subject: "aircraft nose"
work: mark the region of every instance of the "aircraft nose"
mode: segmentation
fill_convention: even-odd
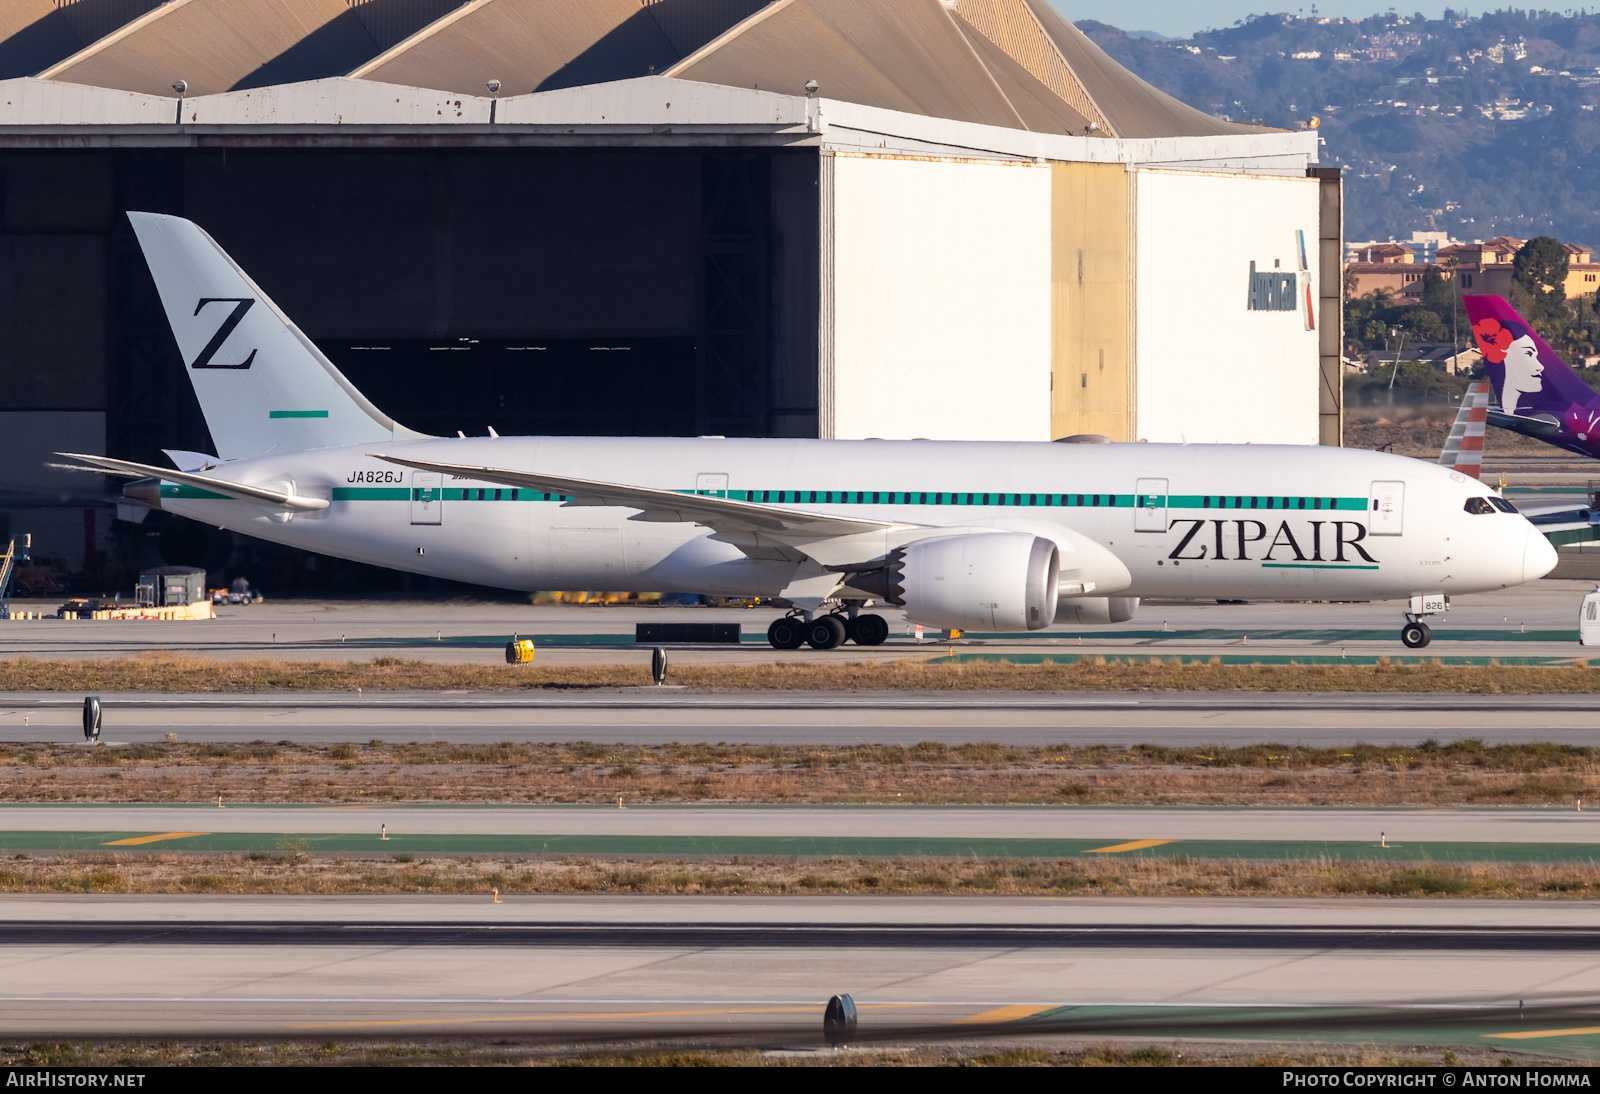
[[[1558,561],[1558,553],[1547,537],[1530,524],[1527,530],[1523,560],[1523,581],[1532,581],[1543,577],[1554,569]]]

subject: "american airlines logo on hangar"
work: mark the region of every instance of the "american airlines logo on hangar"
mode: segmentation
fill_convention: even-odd
[[[1252,261],[1249,268],[1248,311],[1293,311],[1297,310],[1296,287],[1297,275],[1293,272],[1284,273],[1276,269],[1269,272],[1257,270],[1256,263]]]

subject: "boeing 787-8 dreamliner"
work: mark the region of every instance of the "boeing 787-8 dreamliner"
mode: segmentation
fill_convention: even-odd
[[[1430,631],[1417,615],[1444,596],[1513,586],[1548,573],[1557,559],[1548,541],[1493,490],[1446,468],[1386,454],[1315,446],[578,437],[431,437],[406,429],[370,403],[198,225],[176,216],[129,213],[217,448],[215,458],[179,453],[173,470],[91,455],[63,454],[83,466],[132,478],[125,496],[193,519],[295,547],[426,575],[521,590],[602,588],[771,598],[788,611],[768,629],[774,647],[876,645],[889,633],[883,617],[861,610],[873,601],[901,606],[912,623],[977,632],[1035,631],[1057,622],[1106,623],[1130,618],[1142,597],[1413,601],[1401,636],[1408,646],[1426,646]]]

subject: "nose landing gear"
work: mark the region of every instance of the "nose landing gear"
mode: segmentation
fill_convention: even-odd
[[[1449,610],[1449,598],[1441,593],[1415,595],[1411,596],[1405,616],[1406,622],[1401,631],[1401,641],[1407,648],[1418,649],[1428,646],[1432,637],[1431,628],[1420,620],[1422,616],[1441,614]]]

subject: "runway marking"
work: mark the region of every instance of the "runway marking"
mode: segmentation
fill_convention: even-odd
[[[1600,1027],[1581,1027],[1565,1029],[1522,1031],[1486,1034],[1487,1038],[1508,1039],[1529,1039],[1551,1037],[1575,1036],[1600,1034]]]
[[[168,832],[153,835],[109,841],[101,846],[123,846],[142,845],[157,842],[207,835],[212,834],[207,832]]]
[[[1165,839],[1147,839],[1133,841],[1099,848],[1087,849],[1083,853],[1115,853],[1139,850],[1172,843],[1178,841]]]
[[[1043,1005],[1009,1005],[995,1008],[957,1020],[956,1024],[984,1024],[1016,1021],[1055,1008]]]

